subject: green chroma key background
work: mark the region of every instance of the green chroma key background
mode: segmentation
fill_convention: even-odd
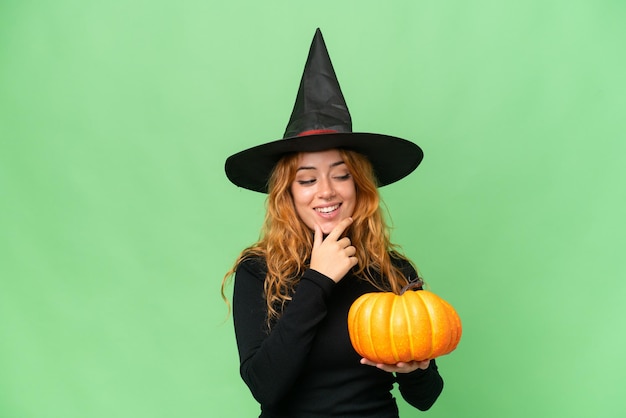
[[[424,163],[407,179],[382,189],[394,225],[393,238],[416,261],[432,290],[453,304],[463,320],[464,336],[456,352],[439,359],[447,387],[429,417],[542,417],[622,417],[624,412],[626,285],[624,278],[626,167],[626,3],[618,1],[515,0],[511,1],[250,1],[1,1],[0,6],[0,417],[13,418],[257,417],[259,409],[240,378],[232,322],[219,295],[220,281],[241,249],[256,240],[264,212],[264,196],[231,186],[222,171],[225,157],[244,148],[280,138],[289,117],[314,29],[321,27],[357,131],[385,133],[415,140],[425,151]],[[402,416],[420,416],[400,401]]]

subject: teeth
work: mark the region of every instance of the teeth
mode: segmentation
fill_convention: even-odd
[[[339,207],[339,204],[332,206],[329,207],[317,208],[315,210],[322,213],[327,213],[331,212],[335,210]]]

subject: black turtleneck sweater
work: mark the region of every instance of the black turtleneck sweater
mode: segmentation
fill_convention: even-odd
[[[442,391],[443,381],[438,372],[436,364],[433,360],[428,369],[405,374],[385,372],[374,367],[360,364],[360,357],[350,343],[347,326],[347,315],[352,302],[362,294],[377,291],[371,284],[357,278],[350,273],[338,283],[314,270],[305,271],[281,317],[272,326],[268,333],[266,323],[266,303],[264,297],[265,261],[259,257],[242,261],[236,271],[233,298],[234,323],[240,359],[240,374],[254,397],[261,405],[261,417],[286,417],[290,418],[353,417],[398,417],[398,408],[391,392],[394,383],[398,383],[400,392],[405,401],[421,410],[429,409]]]

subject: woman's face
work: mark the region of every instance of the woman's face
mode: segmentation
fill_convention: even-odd
[[[296,211],[299,217],[311,230],[315,230],[315,225],[319,225],[323,233],[328,234],[343,219],[352,216],[356,203],[356,190],[354,181],[338,150],[334,149],[318,152],[302,153],[299,158],[295,179],[291,186],[291,191]]]

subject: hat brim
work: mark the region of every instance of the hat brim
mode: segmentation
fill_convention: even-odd
[[[225,166],[226,175],[232,183],[243,188],[263,193],[268,193],[268,180],[275,165],[282,157],[288,154],[302,152],[315,152],[338,148],[356,151],[366,156],[372,164],[378,183],[379,187],[386,186],[403,178],[415,170],[423,158],[423,153],[420,147],[414,143],[407,140],[392,136],[368,133],[349,132],[347,133],[329,133],[296,137],[278,140],[250,148],[230,156],[226,161]]]

